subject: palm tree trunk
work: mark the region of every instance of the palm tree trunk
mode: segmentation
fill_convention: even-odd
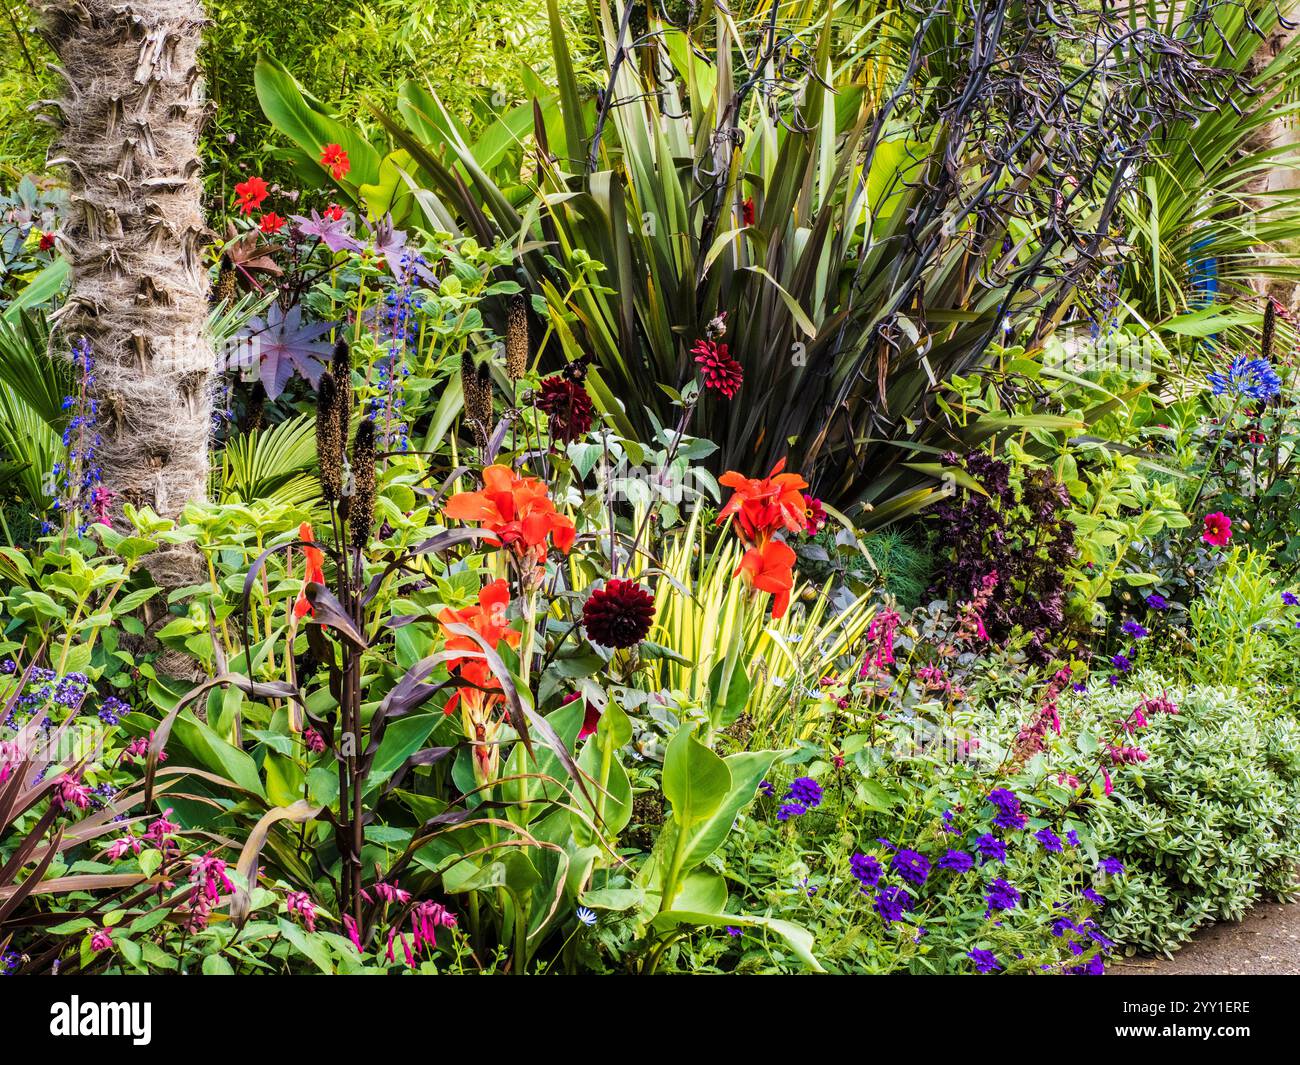
[[[200,0],[52,0],[44,5],[46,36],[58,57],[67,92],[57,106],[61,132],[50,162],[67,168],[70,195],[65,248],[72,265],[71,291],[56,317],[59,330],[68,345],[84,337],[92,345],[101,440],[97,454],[113,512],[119,519],[124,503],[175,518],[187,503],[206,496],[214,356],[206,330],[209,281],[201,253],[207,232],[202,211],[198,136],[207,111],[196,56],[205,19]],[[153,577],[166,588],[194,582],[198,560],[191,550],[160,550],[145,560]]]

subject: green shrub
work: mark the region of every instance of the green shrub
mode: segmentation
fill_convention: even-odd
[[[1127,871],[1102,918],[1107,934],[1130,950],[1173,951],[1207,920],[1240,919],[1250,905],[1264,896],[1281,897],[1293,895],[1300,840],[1300,723],[1248,692],[1222,687],[1165,685],[1158,675],[1144,674],[1137,692],[1151,696],[1165,691],[1179,709],[1178,714],[1148,714],[1149,726],[1137,730],[1137,741],[1150,756],[1116,788],[1110,802],[1092,805],[1089,816],[1100,851],[1120,857]],[[1109,722],[1131,713],[1137,695],[1133,686],[1088,695],[1081,726],[1102,732]]]

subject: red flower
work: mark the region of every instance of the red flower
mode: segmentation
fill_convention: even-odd
[[[743,577],[754,589],[772,593],[774,597],[771,617],[778,619],[783,616],[788,608],[793,582],[793,567],[796,557],[794,551],[781,541],[773,540],[760,547],[755,547],[746,551],[734,575]]]
[[[653,622],[655,602],[654,596],[634,582],[611,578],[602,588],[592,593],[584,605],[583,622],[589,638],[594,642],[607,647],[620,648],[633,647],[647,636]]]
[[[592,702],[587,702],[585,706],[584,721],[577,737],[579,741],[593,735],[597,730],[601,716],[601,712]]]
[[[591,429],[594,413],[594,406],[582,383],[570,379],[562,373],[542,380],[537,406],[548,415],[551,435],[555,441],[566,444],[576,440],[583,436]]]
[[[266,235],[270,235],[278,233],[285,225],[286,219],[280,216],[276,212],[272,211],[264,214],[261,218],[259,224],[259,228],[262,233]]]
[[[719,524],[734,514],[739,531],[748,544],[761,546],[777,531],[783,528],[791,532],[802,532],[806,527],[807,505],[803,491],[809,485],[800,475],[783,473],[785,459],[777,463],[767,477],[758,479],[747,478],[734,471],[729,471],[720,478],[721,484],[736,490],[719,514]]]
[[[743,370],[739,363],[729,356],[727,344],[719,344],[712,340],[699,339],[692,350],[696,363],[700,365],[705,387],[719,393],[727,399],[732,399],[743,383]]]
[[[473,630],[495,649],[503,640],[512,648],[518,646],[522,633],[510,627],[506,611],[510,597],[506,580],[498,579],[480,590],[477,604],[459,609],[447,608],[440,613],[438,619],[446,635],[445,650],[481,653],[481,646],[469,636],[451,632],[449,625],[463,625]],[[448,662],[449,669],[471,684],[483,687],[499,689],[499,684],[484,659],[467,656],[454,656]],[[447,705],[444,711],[450,715],[459,699],[484,694],[473,689],[461,689]]]
[[[1225,546],[1232,537],[1232,519],[1221,512],[1215,512],[1205,516],[1203,530],[1201,538],[1206,543],[1217,546]]]
[[[323,217],[329,221],[339,221],[343,219],[344,215],[344,210],[342,206],[333,202],[327,207],[323,213]]]
[[[306,571],[303,583],[293,608],[294,617],[301,618],[314,612],[306,593],[308,583],[325,584],[323,569],[323,552],[318,548],[311,546],[302,546],[306,562]],[[315,544],[312,527],[309,522],[303,522],[299,528],[299,538],[307,544]]]
[[[337,182],[341,180],[350,172],[351,165],[346,151],[338,144],[328,144],[323,147],[320,162]]]
[[[42,232],[39,243],[39,250],[43,252],[48,251],[54,247],[55,243],[55,238],[52,233]]]
[[[246,215],[250,214],[262,204],[268,194],[268,188],[264,180],[258,176],[252,176],[246,181],[235,185],[234,189],[239,208],[241,214]]]
[[[742,218],[744,226],[750,226],[754,225],[756,218],[755,204],[752,197],[746,197],[742,204]]]
[[[483,470],[483,491],[458,493],[448,500],[443,511],[448,518],[479,523],[519,556],[530,555],[539,562],[545,559],[548,536],[556,547],[567,554],[574,542],[576,531],[572,520],[558,513],[554,504],[549,498],[545,484],[536,478],[518,476],[511,468],[494,464]]]
[[[804,493],[803,497],[805,505],[804,516],[805,531],[810,535],[816,535],[826,523],[828,517],[825,508],[820,500]]]

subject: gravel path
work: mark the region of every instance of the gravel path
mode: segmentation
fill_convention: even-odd
[[[1177,951],[1172,959],[1139,956],[1118,961],[1108,967],[1108,975],[1300,975],[1300,903],[1260,903],[1251,909],[1241,922],[1220,922],[1199,931],[1192,941]]]

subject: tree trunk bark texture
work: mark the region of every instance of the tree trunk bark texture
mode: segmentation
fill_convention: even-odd
[[[61,132],[49,163],[65,166],[69,181],[69,216],[64,232],[73,274],[68,302],[56,314],[58,330],[69,345],[85,337],[93,349],[102,477],[117,516],[126,502],[174,518],[188,502],[206,497],[214,356],[206,329],[209,281],[201,253],[208,233],[202,212],[198,136],[207,112],[196,56],[205,19],[200,0],[54,0],[43,5],[47,33],[68,88],[58,107]],[[151,574],[164,588],[189,584],[197,577],[198,556],[192,551],[163,549],[146,559]]]

